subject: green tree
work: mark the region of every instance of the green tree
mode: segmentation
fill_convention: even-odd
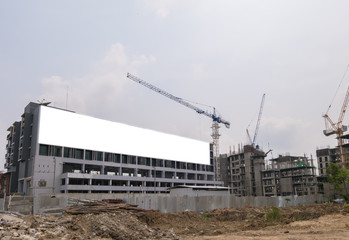
[[[343,194],[343,189],[344,187],[346,197],[348,196],[346,184],[349,180],[349,174],[348,170],[345,169],[340,167],[339,165],[334,163],[329,163],[331,164],[327,167],[326,172],[328,176],[328,182],[333,184],[336,192]]]

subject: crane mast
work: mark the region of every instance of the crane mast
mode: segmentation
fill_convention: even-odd
[[[263,94],[261,103],[258,117],[258,120],[257,120],[255,132],[252,144],[255,145],[259,129],[261,119],[264,105],[265,95],[266,94]]]
[[[228,129],[230,126],[230,122],[226,121],[216,114],[216,110],[217,109],[213,108],[213,113],[209,113],[209,112],[201,109],[186,101],[181,98],[175,96],[143,80],[129,73],[127,73],[127,78],[128,78],[154,91],[181,104],[195,111],[199,114],[202,114],[206,116],[211,118],[213,121],[212,127],[212,132],[211,136],[213,140],[214,165],[215,169],[215,178],[217,181],[221,181],[220,167],[220,163],[218,159],[219,157],[219,138],[220,136],[219,131],[219,127],[220,129],[219,123],[223,123]]]
[[[342,166],[346,161],[346,158],[344,157],[342,145],[343,145],[343,139],[341,138],[344,132],[347,131],[347,126],[343,125],[342,123],[345,115],[349,100],[349,86],[348,86],[346,94],[337,123],[334,123],[328,115],[328,111],[323,116],[325,120],[325,124],[326,128],[323,132],[325,136],[329,136],[335,134],[337,135],[338,147],[339,147],[340,155],[340,160]]]

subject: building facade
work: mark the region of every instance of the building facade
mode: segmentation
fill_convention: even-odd
[[[45,193],[113,193],[142,192],[167,192],[169,187],[180,185],[207,186],[221,185],[224,183],[214,180],[214,170],[212,146],[208,143],[113,122],[82,115],[67,110],[51,107],[46,104],[29,103],[25,109],[20,122],[16,122],[9,128],[9,132],[5,167],[11,174],[11,192],[18,191],[30,196]]]
[[[268,164],[262,172],[263,196],[275,196],[306,195],[313,195],[318,193],[319,189],[315,169],[312,160],[308,160],[306,157],[292,156],[281,156],[270,160],[271,164]]]
[[[6,150],[5,161],[5,166],[4,166],[8,173],[10,177],[10,185],[9,183],[10,188],[9,191],[11,192],[15,192],[17,191],[17,187],[19,168],[18,158],[21,133],[21,122],[15,122],[6,130],[8,131],[7,140]]]
[[[319,191],[315,169],[311,160],[309,161],[306,157],[286,156],[282,156],[269,160],[272,164],[266,164],[265,159],[267,153],[257,147],[250,145],[246,145],[237,152],[227,155],[221,155],[221,164],[224,169],[222,173],[225,185],[231,189],[231,193],[237,196],[280,196],[317,194]]]
[[[327,147],[329,148],[317,149],[316,152],[318,166],[318,170],[319,176],[326,176],[326,169],[329,165],[331,163],[339,163],[340,161],[339,155],[340,156],[338,148],[333,148]]]
[[[333,148],[328,147],[319,149],[317,149],[316,153],[318,166],[318,170],[319,176],[327,176],[326,172],[326,168],[328,167],[330,163],[336,163],[343,167],[348,168],[349,156],[349,134],[347,134],[340,137],[341,139],[341,146],[337,146]]]
[[[222,163],[221,165],[225,166],[223,171],[227,171],[227,174],[221,174],[225,177],[224,181],[226,186],[230,186],[232,194],[239,196],[262,196],[262,189],[263,191],[261,174],[264,169],[264,159],[266,154],[262,150],[251,145],[245,145],[242,150],[237,153],[230,154],[230,155],[221,159]]]

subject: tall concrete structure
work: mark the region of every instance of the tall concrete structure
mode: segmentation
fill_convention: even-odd
[[[318,193],[318,187],[316,175],[314,166],[312,160],[308,160],[306,157],[290,156],[281,156],[270,160],[271,164],[267,165],[265,170],[262,171],[263,191],[263,196],[279,196],[302,195],[312,195]]]
[[[264,168],[264,160],[265,154],[262,150],[251,145],[245,145],[242,150],[237,153],[233,153],[225,158],[221,158],[222,164],[224,166],[223,171],[227,171],[226,177],[224,180],[225,184],[230,187],[233,194],[237,196],[262,196],[262,190],[263,192],[261,173]],[[226,176],[223,173],[222,176]]]
[[[67,110],[51,107],[46,104],[29,103],[25,108],[21,121],[13,124],[9,130],[5,168],[11,173],[11,192],[21,192],[25,194],[35,196],[42,193],[116,193],[139,192],[167,192],[169,187],[180,185],[207,186],[222,185],[223,183],[214,179],[213,155],[212,146],[208,143],[113,122],[82,115]]]
[[[331,148],[327,147],[329,148],[317,149],[316,152],[318,167],[318,172],[320,176],[326,176],[326,169],[329,165],[331,163],[338,163],[340,162],[339,153],[339,149],[337,148]]]
[[[265,164],[266,153],[257,147],[250,145],[246,145],[239,149],[238,152],[227,155],[221,155],[221,164],[224,169],[221,174],[223,178],[225,186],[229,186],[233,195],[240,196],[278,196],[301,195],[308,195],[315,194],[319,192],[315,170],[312,160],[308,160],[306,157],[286,156],[281,156],[270,160],[271,164]]]
[[[6,130],[8,131],[7,140],[6,150],[5,161],[5,170],[6,168],[9,175],[10,173],[10,192],[14,192],[17,191],[17,187],[19,168],[19,161],[18,163],[19,158],[18,156],[19,152],[20,138],[24,138],[21,135],[21,123],[19,122],[15,122]]]
[[[317,149],[316,153],[318,166],[318,172],[320,176],[326,176],[326,169],[329,165],[331,163],[336,163],[343,167],[348,168],[344,163],[344,166],[341,162],[341,158],[345,163],[349,162],[349,134],[347,134],[340,137],[342,146],[341,147],[337,146],[333,148],[328,147],[326,148]]]

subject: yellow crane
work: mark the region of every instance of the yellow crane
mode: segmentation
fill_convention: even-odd
[[[343,133],[347,131],[348,127],[345,125],[343,125],[343,120],[345,115],[349,100],[349,86],[348,86],[344,101],[341,109],[339,117],[337,123],[334,123],[328,115],[329,109],[331,108],[331,104],[329,107],[327,111],[323,116],[325,120],[325,125],[326,129],[323,132],[325,136],[329,136],[335,134],[337,135],[338,147],[339,147],[340,155],[340,164],[343,165],[347,162],[343,152],[343,138],[342,140]],[[347,69],[342,79],[343,82],[344,76],[345,76],[348,69],[349,65],[348,65]]]

